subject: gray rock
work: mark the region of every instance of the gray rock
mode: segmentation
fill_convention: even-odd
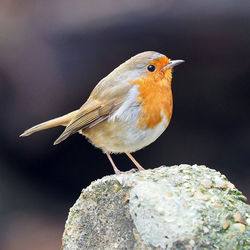
[[[99,180],[92,182],[90,186],[83,190],[79,198],[70,210],[62,240],[62,249],[68,250],[89,249],[207,249],[250,249],[250,206],[246,204],[246,197],[229,182],[223,174],[203,166],[181,164],[180,166],[165,167],[128,174],[107,176]]]

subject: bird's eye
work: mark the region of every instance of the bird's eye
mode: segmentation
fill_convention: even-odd
[[[149,70],[147,71],[154,72],[155,70],[155,66],[153,65],[148,65],[147,69]]]

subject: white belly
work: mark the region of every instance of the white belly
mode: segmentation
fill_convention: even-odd
[[[167,122],[164,118],[157,126],[151,129],[141,129],[139,128],[133,124],[128,125],[118,132],[115,136],[115,140],[110,140],[110,142],[105,146],[107,150],[108,151],[116,153],[127,152],[134,152],[143,148],[155,141],[165,130],[167,126]],[[116,143],[117,140],[121,143]]]
[[[105,152],[121,153],[128,152],[134,152],[150,144],[156,140],[164,131],[167,127],[169,122],[167,120],[163,112],[162,113],[162,121],[157,125],[153,128],[142,128],[138,127],[140,107],[135,101],[138,95],[137,86],[131,89],[128,99],[124,102],[122,106],[106,120],[94,126],[88,130],[83,131],[83,133],[96,147],[100,148]]]

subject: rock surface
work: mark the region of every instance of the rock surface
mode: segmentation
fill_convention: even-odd
[[[204,166],[184,165],[165,167],[128,174],[107,176],[99,180],[92,182],[90,186],[83,190],[79,198],[70,210],[62,240],[62,249],[68,250],[85,249],[203,249],[250,249],[250,206],[246,204],[246,197],[227,180],[225,176],[214,170]]]

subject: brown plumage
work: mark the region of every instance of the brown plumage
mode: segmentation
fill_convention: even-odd
[[[31,128],[27,130],[20,135],[20,137],[28,136],[36,132],[50,128],[58,126],[67,126],[74,116],[77,114],[78,110],[76,110],[74,111],[69,113],[63,116],[47,121],[34,126]]]

